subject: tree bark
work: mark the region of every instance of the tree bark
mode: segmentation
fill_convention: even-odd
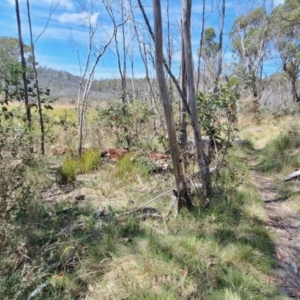
[[[35,48],[33,40],[32,28],[30,10],[29,0],[27,0],[27,10],[28,20],[30,32],[30,40],[32,56],[32,63],[34,72],[34,76],[36,89],[38,106],[39,119],[40,123],[40,131],[41,137],[40,135],[41,140],[40,143],[42,156],[43,155],[45,154],[45,139],[44,124],[42,111],[41,104],[40,94],[38,80],[38,76],[36,67],[35,52]]]
[[[173,165],[176,184],[178,196],[178,212],[183,207],[187,198],[187,188],[180,160],[175,127],[172,107],[170,99],[168,92],[166,81],[164,74],[163,42],[162,29],[161,7],[160,0],[153,0],[154,25],[155,31],[155,60],[157,79],[159,87],[165,115],[167,125],[169,144],[172,160]]]
[[[203,42],[205,27],[205,16],[206,4],[206,0],[203,0],[202,3],[203,3],[202,14],[202,25],[200,41],[199,48],[198,59],[197,76],[197,94],[198,94],[200,87],[200,79],[201,75],[200,71],[201,63],[202,50]]]
[[[179,110],[180,108],[179,125],[179,133],[178,137],[179,143],[182,149],[186,147],[187,139],[187,130],[186,113],[186,109],[184,106],[183,101],[180,101],[180,105]],[[186,79],[186,68],[184,47],[183,36],[182,37],[182,46],[181,67],[181,84],[182,92],[187,99]]]
[[[191,11],[191,0],[183,0],[183,38],[185,55],[186,69],[187,79],[188,97],[188,101],[190,106],[192,122],[193,123],[194,135],[196,150],[197,160],[200,171],[203,187],[203,195],[206,202],[208,202],[212,195],[211,177],[209,170],[209,163],[204,151],[201,139],[201,132],[200,127],[198,121],[197,111],[195,90],[194,81],[194,71],[192,54],[191,39],[190,27]]]
[[[220,30],[219,39],[218,58],[218,65],[217,72],[215,80],[215,93],[217,90],[220,77],[222,71],[223,57],[222,58],[223,52],[223,34],[224,30],[225,12],[225,0],[222,0],[221,26]]]
[[[16,14],[18,30],[19,41],[22,70],[23,68],[22,76],[24,91],[24,99],[26,114],[26,119],[29,129],[31,126],[31,113],[28,96],[27,77],[26,65],[26,61],[25,59],[23,43],[22,38],[21,22],[20,15],[19,4],[18,0],[15,0],[16,10]]]

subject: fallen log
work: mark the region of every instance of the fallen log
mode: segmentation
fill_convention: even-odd
[[[297,171],[292,173],[283,179],[285,181],[287,181],[298,178],[300,175],[300,170]]]

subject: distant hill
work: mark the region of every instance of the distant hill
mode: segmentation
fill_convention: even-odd
[[[67,102],[76,101],[80,77],[72,74],[66,71],[61,71],[45,67],[40,66],[37,68],[39,80],[39,84],[41,88],[49,88],[51,96],[59,98],[62,102]],[[91,90],[89,98],[93,100],[100,101],[107,101],[117,99],[119,99],[121,95],[121,79],[102,79],[100,80],[94,80]],[[146,91],[145,83],[145,79],[136,79],[135,82],[136,87],[138,87],[139,91],[139,95],[142,95],[141,91],[144,86],[143,90]],[[131,88],[131,78],[127,85]]]

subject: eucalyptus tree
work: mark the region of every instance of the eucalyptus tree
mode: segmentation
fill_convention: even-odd
[[[167,126],[168,135],[169,139],[169,146],[171,154],[174,172],[177,191],[178,201],[178,212],[184,204],[184,202],[188,200],[187,188],[185,178],[180,161],[179,149],[177,141],[176,131],[171,100],[168,92],[166,80],[164,72],[163,40],[162,27],[162,20],[161,5],[160,0],[153,0],[154,27],[155,31],[155,61],[157,78],[164,110]]]
[[[211,85],[213,84],[212,83],[215,79],[217,71],[217,64],[216,66],[219,47],[219,43],[215,41],[216,35],[215,29],[213,27],[209,27],[203,30],[203,35],[201,44],[201,48],[198,51],[198,55],[202,62],[203,67],[202,68],[202,79],[204,82],[203,89],[204,91],[211,86],[208,86],[207,82],[207,78],[211,78]]]
[[[184,94],[176,78],[168,66],[166,59],[164,58],[162,45],[157,45],[159,39],[162,39],[161,11],[160,2],[159,0],[153,0],[155,24],[156,32],[159,36],[155,35],[151,27],[143,6],[140,0],[138,0],[139,7],[140,7],[146,24],[152,38],[155,42],[156,66],[157,80],[160,85],[160,89],[165,113],[168,131],[168,134],[172,134],[172,139],[169,135],[169,141],[170,149],[175,149],[172,155],[173,163],[178,164],[177,157],[177,151],[178,147],[176,139],[176,145],[173,138],[173,131],[169,129],[174,127],[172,123],[171,111],[170,101],[165,94],[166,87],[164,69],[167,71],[173,82],[183,102],[187,112],[191,120],[195,140],[197,161],[199,168],[202,181],[202,189],[203,197],[207,203],[212,195],[212,190],[209,166],[209,162],[204,152],[197,112],[194,74],[193,57],[191,43],[191,8],[192,4],[190,0],[183,0],[182,18],[183,44],[185,55],[184,53],[184,58],[186,66],[186,72],[188,99]],[[181,192],[185,193],[184,181],[181,178],[181,174],[178,168],[178,172],[175,171],[175,176],[177,188],[179,193],[178,197],[180,202],[180,194]],[[159,40],[159,44],[163,42]],[[161,68],[161,64],[165,67]],[[158,65],[160,69],[157,70]],[[180,209],[180,203],[178,207]]]
[[[196,100],[196,96],[194,76],[194,70],[192,49],[191,42],[191,20],[192,0],[183,0],[182,17],[183,44],[184,46],[184,58],[186,66],[186,74],[187,86],[188,100],[190,112],[194,135],[196,150],[196,155],[202,181],[202,190],[205,201],[208,202],[212,196],[211,175],[210,177],[209,163],[205,153],[204,154],[204,149],[201,136],[201,131],[198,120]]]
[[[201,29],[201,33],[199,45],[198,61],[197,66],[197,82],[196,86],[197,92],[198,93],[200,86],[200,82],[201,70],[200,72],[201,66],[201,62],[203,43],[204,39],[205,21],[206,4],[206,0],[202,0],[202,20],[201,25],[202,25]]]
[[[156,88],[154,84],[153,76],[151,76],[151,70],[153,65],[153,61],[151,55],[153,48],[153,43],[152,39],[148,30],[144,30],[143,28],[136,19],[135,14],[135,6],[132,0],[130,0],[129,3],[130,6],[131,20],[138,46],[139,53],[143,63],[145,73],[145,77],[147,84],[148,94],[147,98],[150,98],[150,103],[154,105],[156,110],[159,117],[160,128],[161,128],[164,136],[166,135],[164,123],[164,117],[159,105],[159,100],[155,92]],[[154,120],[153,125],[154,131],[156,135],[158,126],[156,120]],[[143,9],[141,2],[140,4]]]
[[[220,19],[221,21],[220,26],[219,39],[218,43],[217,62],[217,70],[215,80],[215,86],[214,91],[217,92],[219,80],[222,72],[223,58],[223,39],[225,20],[225,13],[226,9],[225,8],[225,0],[220,0],[219,4],[220,6]]]
[[[289,79],[291,87],[292,98],[294,102],[300,102],[300,94],[297,90],[297,82],[300,72],[300,3],[298,0],[286,0],[284,4],[280,5],[273,10],[271,15],[272,31],[273,42],[276,49],[279,52],[282,66],[282,68],[287,75]]]
[[[270,32],[269,19],[265,10],[263,7],[259,7],[240,17],[235,20],[230,34],[231,38],[231,44],[233,52],[239,60],[239,62],[235,70],[244,81],[246,83],[246,87],[250,88],[252,94],[256,101],[260,98],[262,90],[262,85],[263,65],[268,57],[268,48],[270,41],[270,37],[269,30]]]

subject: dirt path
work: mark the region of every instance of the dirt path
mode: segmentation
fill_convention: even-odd
[[[285,197],[280,197],[274,185],[270,179],[259,173],[255,172],[254,176],[262,199],[269,218],[267,224],[268,229],[275,234],[275,257],[278,263],[275,272],[275,280],[280,287],[283,293],[290,299],[300,299],[300,215],[291,208],[289,204],[291,200]]]

